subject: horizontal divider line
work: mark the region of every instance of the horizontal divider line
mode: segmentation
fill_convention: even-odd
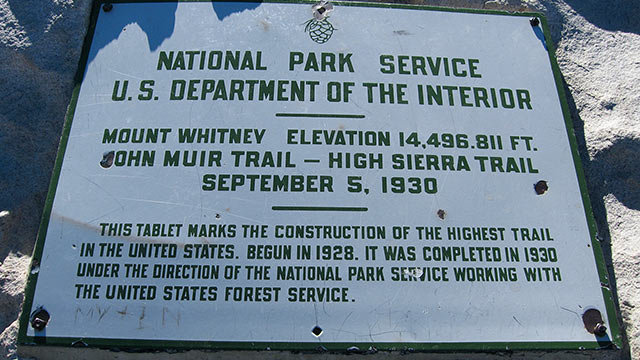
[[[369,209],[365,207],[344,207],[312,206],[272,206],[272,210],[277,211],[333,211],[356,212],[365,212]]]
[[[320,160],[318,159],[304,159],[304,162],[307,163],[320,163]]]
[[[275,116],[278,117],[299,117],[322,118],[334,118],[355,119],[360,119],[365,118],[365,115],[355,114],[322,114],[300,113],[276,113]]]

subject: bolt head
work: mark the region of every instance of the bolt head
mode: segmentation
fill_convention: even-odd
[[[32,327],[37,331],[42,331],[47,325],[50,319],[50,315],[49,314],[45,309],[41,308],[38,308],[32,315],[30,321]]]
[[[606,335],[607,327],[602,323],[598,323],[594,328],[593,333],[597,336],[601,337]]]
[[[36,330],[40,331],[44,329],[46,326],[47,322],[41,319],[35,318],[37,319],[33,319],[32,323],[32,327]]]
[[[540,22],[539,18],[535,17],[530,19],[530,23],[532,27],[537,27],[540,23]]]
[[[105,3],[102,8],[103,8],[104,13],[105,12],[109,12],[113,9],[113,5],[110,3]]]
[[[602,315],[599,310],[595,309],[588,309],[582,316],[586,331],[597,336],[598,337],[602,337],[606,336],[607,327],[605,325]]]

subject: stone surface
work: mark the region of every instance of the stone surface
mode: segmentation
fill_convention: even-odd
[[[431,5],[508,10],[513,11],[533,10],[543,12],[549,21],[560,67],[565,81],[576,134],[588,183],[590,195],[609,272],[615,289],[628,342],[622,357],[640,359],[640,251],[640,96],[640,16],[640,2],[631,0],[491,0],[433,0],[411,2]],[[89,17],[91,0],[0,0],[0,130],[0,238],[0,357],[17,358],[15,343],[17,324],[29,259],[35,240],[66,111],[74,84],[74,78]],[[585,354],[564,353],[551,356],[535,355],[540,358],[585,358]],[[519,357],[513,354],[493,354],[492,358]],[[112,358],[115,353],[101,353],[100,358]]]

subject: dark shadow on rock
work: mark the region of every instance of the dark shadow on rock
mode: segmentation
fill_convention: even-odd
[[[612,145],[596,153],[591,163],[595,170],[590,176],[595,177],[605,194],[613,194],[616,198],[619,201],[629,209],[640,210],[640,161],[640,139],[624,138],[619,138],[614,141]]]
[[[75,44],[78,39],[83,39],[88,23],[88,17],[91,7],[91,0],[76,1],[73,5],[66,5],[56,1],[18,0],[8,0],[8,6],[16,18],[18,24],[23,30],[31,45],[19,51],[27,56],[39,69],[59,72],[74,71],[78,65],[73,53],[69,53],[69,44]],[[46,57],[42,54],[52,54]]]
[[[91,0],[82,0],[73,6],[65,7],[53,2],[40,3],[35,1],[17,0],[8,0],[9,7],[31,42],[31,46],[18,50],[4,48],[0,52],[0,69],[6,81],[0,83],[0,90],[5,96],[0,99],[3,129],[0,133],[0,148],[6,149],[0,160],[0,168],[4,176],[0,180],[0,211],[8,210],[11,214],[0,220],[0,262],[11,252],[31,254],[42,212],[66,110],[71,94],[73,83],[67,74],[75,72],[78,65],[79,51],[84,32],[71,32],[67,29],[87,29]],[[89,61],[95,58],[98,52],[118,37],[127,25],[136,24],[147,34],[149,50],[154,51],[174,33],[177,3],[160,3],[145,7],[144,11],[128,11],[123,4],[115,4],[109,13],[100,8],[98,15],[101,20],[108,19],[108,25],[94,35]],[[257,8],[261,2],[223,3],[212,3],[213,10],[221,20],[235,13]],[[65,99],[60,99],[50,94],[62,91]],[[77,53],[70,51],[72,44],[78,48]],[[63,14],[52,21],[52,16]],[[140,3],[131,6],[144,6]]]
[[[125,4],[114,4],[112,9],[108,13],[101,9],[98,18],[101,23],[100,31],[95,32],[89,54],[87,66],[91,63],[100,50],[119,37],[125,27],[131,24],[137,24],[147,36],[150,51],[154,51],[161,45],[164,40],[168,38],[173,34],[175,26],[175,14],[178,4],[176,3],[155,3],[154,6],[145,6],[145,4],[127,4],[127,7],[132,6],[143,6],[145,11],[131,11],[123,6]]]
[[[251,10],[256,8],[260,6],[261,2],[216,2],[211,4],[212,5],[217,17],[221,21],[225,19],[225,18],[234,13],[240,13],[245,10]]]
[[[636,144],[623,142],[618,145],[614,144],[596,155],[593,159],[589,158],[585,137],[583,120],[579,116],[578,111],[571,93],[563,80],[564,88],[571,116],[579,153],[584,169],[589,196],[598,232],[597,237],[600,242],[605,263],[609,284],[616,309],[617,318],[623,342],[623,359],[630,359],[630,350],[627,335],[624,329],[620,309],[617,288],[617,284],[613,267],[610,232],[604,198],[607,194],[611,193],[627,206],[636,209],[640,204],[640,194],[631,194],[624,187],[620,187],[620,183],[631,181],[637,184],[640,179],[640,172],[631,170],[640,166],[631,163],[640,156],[640,141],[631,141]],[[618,159],[627,155],[635,155],[619,163]]]
[[[640,1],[634,0],[612,0],[608,1],[596,0],[565,0],[574,10],[588,21],[601,29],[612,31],[619,31],[640,34]]]

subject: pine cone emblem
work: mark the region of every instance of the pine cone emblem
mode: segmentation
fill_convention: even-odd
[[[322,44],[328,41],[331,37],[334,31],[333,25],[325,18],[325,19],[319,21],[315,19],[311,19],[306,22],[305,32],[309,32],[310,38],[317,43]]]
[[[332,24],[328,21],[329,13],[333,11],[333,6],[328,0],[324,0],[317,3],[312,6],[312,12],[313,18],[309,20],[305,23],[305,32],[309,32],[310,37],[315,43],[322,44],[328,41],[331,37],[335,29]]]

